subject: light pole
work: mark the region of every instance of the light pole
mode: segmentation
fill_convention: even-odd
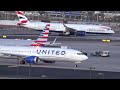
[[[115,16],[113,14],[113,24],[115,22],[114,18]]]
[[[83,15],[81,15],[81,20],[83,23]]]
[[[106,17],[104,17],[104,23],[106,21]]]
[[[92,76],[92,70],[96,68],[94,67],[90,67],[90,79],[93,79],[91,78]]]
[[[29,78],[30,80],[31,70],[31,62],[29,65]]]
[[[118,23],[118,18],[116,20]]]
[[[98,23],[99,16],[97,12],[97,21]]]
[[[109,25],[110,25],[111,19],[110,17],[109,21]]]
[[[19,68],[19,57],[17,57],[17,78],[18,80],[18,76]]]
[[[97,23],[99,20],[98,21],[99,18],[99,14],[100,12],[99,11],[95,11],[95,13],[97,16]]]

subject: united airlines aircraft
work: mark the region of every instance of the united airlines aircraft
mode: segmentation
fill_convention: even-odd
[[[85,36],[87,34],[111,34],[115,33],[111,28],[107,26],[98,25],[94,25],[78,24],[70,24],[54,23],[50,23],[51,24],[50,29],[51,32],[55,32],[62,33],[64,35],[70,35]],[[39,30],[43,30],[46,24],[47,24],[49,23],[42,22],[29,22],[27,18],[24,14],[24,13],[20,11],[16,11],[18,17],[20,22],[16,24],[18,25],[29,28]]]
[[[0,45],[0,54],[15,56],[17,56],[19,61],[20,61],[21,64],[29,63],[34,64],[39,63],[37,62],[42,61],[46,63],[53,63],[57,61],[64,62],[71,62],[80,63],[85,60],[89,58],[81,52],[77,50],[66,48],[62,48],[46,47],[39,47],[23,46],[4,46]]]

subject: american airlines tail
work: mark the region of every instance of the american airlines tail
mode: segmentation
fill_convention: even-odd
[[[20,22],[16,24],[19,25],[23,25],[29,23],[28,19],[27,18],[23,12],[21,11],[16,11],[16,13],[18,17]]]
[[[41,46],[45,45],[48,39],[48,36],[50,28],[49,29],[50,25],[51,24],[47,24],[42,32],[37,40],[35,40],[33,44],[29,45],[32,46]]]

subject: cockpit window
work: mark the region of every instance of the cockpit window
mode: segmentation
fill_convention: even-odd
[[[83,53],[77,53],[77,55],[83,55]]]
[[[108,30],[112,30],[112,28],[108,28]]]

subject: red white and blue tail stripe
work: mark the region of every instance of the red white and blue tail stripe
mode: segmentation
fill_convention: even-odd
[[[41,45],[39,46],[44,45],[45,45],[48,39],[48,36],[50,28],[49,29],[50,25],[51,24],[47,24],[42,32],[37,40],[35,40],[33,44],[29,45],[32,46],[36,46]]]
[[[18,17],[20,22],[18,23],[17,24],[17,25],[21,25],[26,24],[29,22],[27,18],[23,12],[21,11],[16,11],[16,13]]]

